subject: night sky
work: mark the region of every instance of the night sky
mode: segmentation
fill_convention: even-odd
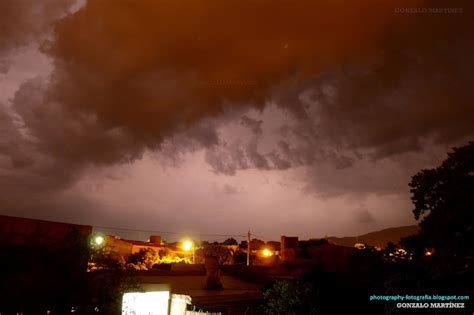
[[[0,0],[0,214],[94,225],[174,232],[178,234],[163,234],[164,239],[196,234],[244,234],[249,229],[269,240],[282,234],[309,237],[356,235],[388,227],[414,224],[408,181],[420,169],[438,166],[452,146],[461,146],[474,138],[474,1],[362,1],[286,0],[159,0],[86,0]],[[129,237],[144,238],[148,233],[113,232]]]

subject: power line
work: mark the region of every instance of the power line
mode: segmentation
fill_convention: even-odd
[[[100,226],[94,226],[94,228],[112,230],[121,231],[136,232],[151,233],[162,234],[166,234],[183,235],[184,233],[166,231],[150,230],[140,229],[124,228],[120,227]],[[196,236],[204,236],[225,237],[246,237],[246,235],[236,234],[205,234],[197,233]]]
[[[259,235],[258,235],[254,233],[252,233],[252,237],[253,236],[267,240],[268,240],[272,239],[265,236]]]

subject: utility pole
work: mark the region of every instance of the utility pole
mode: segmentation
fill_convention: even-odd
[[[250,236],[251,238],[250,229],[247,234],[247,266],[250,266]]]

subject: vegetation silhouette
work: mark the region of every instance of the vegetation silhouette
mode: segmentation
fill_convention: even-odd
[[[419,233],[404,238],[397,244],[389,243],[382,251],[367,245],[362,249],[354,249],[348,260],[347,273],[332,273],[322,270],[312,271],[303,275],[296,280],[276,281],[264,292],[265,300],[262,311],[267,314],[335,314],[352,313],[358,309],[365,314],[407,314],[407,310],[397,308],[395,302],[374,302],[369,300],[369,295],[423,295],[427,294],[444,295],[468,295],[473,297],[474,218],[474,142],[469,142],[466,146],[455,148],[441,165],[433,169],[424,169],[413,176],[409,185],[414,207],[413,211],[415,219],[419,221]],[[432,309],[429,314],[453,314],[453,309]],[[472,313],[473,305],[472,301],[465,302],[465,308],[460,314],[464,311]]]

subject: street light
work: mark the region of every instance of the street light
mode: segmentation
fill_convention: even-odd
[[[94,240],[95,244],[99,246],[103,244],[104,242],[105,241],[103,236],[97,235],[99,236],[96,236]]]
[[[263,255],[266,257],[268,257],[272,256],[272,254],[270,250],[265,248],[263,251]]]
[[[193,254],[192,258],[192,262],[194,265],[195,261],[195,248],[194,243],[190,240],[185,240],[184,242],[183,240],[182,246],[183,250],[188,251],[192,250],[192,254]]]
[[[188,251],[192,249],[193,247],[193,243],[191,241],[187,240],[183,242],[182,247],[185,251]]]

